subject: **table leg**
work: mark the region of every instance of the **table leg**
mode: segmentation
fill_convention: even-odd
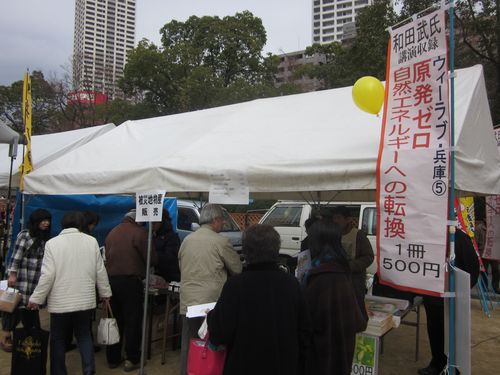
[[[146,351],[147,355],[147,359],[150,360],[151,358],[152,333],[153,317],[153,296],[149,296],[148,307],[149,310],[147,315],[148,317],[147,328],[148,326],[147,333],[147,347]]]
[[[166,347],[168,328],[168,323],[170,311],[170,296],[167,295],[166,305],[165,314],[163,325],[162,349],[162,355],[161,364],[164,365],[166,361]]]
[[[419,355],[419,346],[420,320],[420,304],[418,304],[416,310],[417,317],[416,322],[416,344],[415,361],[418,361]]]

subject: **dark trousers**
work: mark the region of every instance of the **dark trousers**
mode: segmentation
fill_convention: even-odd
[[[201,326],[203,322],[204,318],[186,318],[186,316],[182,316],[182,329],[181,352],[181,370],[180,375],[187,375],[187,363],[189,347],[190,339],[193,338],[198,338],[198,331]]]
[[[17,308],[11,313],[6,312],[2,313],[2,329],[5,331],[13,331],[21,320],[24,328],[40,328],[39,310],[29,310],[22,308]]]
[[[95,374],[94,350],[89,327],[89,322],[93,310],[80,311],[65,313],[50,313],[50,343],[51,375],[67,375],[65,363],[66,339],[69,332],[74,332],[77,342],[81,357],[83,374]]]
[[[427,319],[427,331],[432,355],[432,359],[430,365],[436,369],[441,370],[447,365],[447,357],[444,351],[445,343],[444,336],[445,332],[444,321],[444,303],[443,298],[436,297],[424,296],[423,303],[425,308]]]
[[[139,363],[141,354],[141,336],[143,304],[143,286],[142,282],[138,277],[130,276],[110,276],[109,279],[112,291],[111,306],[113,314],[117,321],[120,334],[120,342],[106,347],[106,355],[108,364],[112,365],[121,363],[121,354],[123,341],[125,341],[125,347],[126,359],[135,364]]]

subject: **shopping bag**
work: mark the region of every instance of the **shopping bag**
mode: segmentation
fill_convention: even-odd
[[[98,327],[97,336],[97,340],[98,344],[105,345],[112,345],[118,343],[120,339],[119,329],[116,320],[113,316],[110,304],[106,301],[106,307],[107,317],[100,320]]]
[[[21,300],[22,296],[21,295],[18,291],[14,289],[9,288],[5,290],[0,290],[0,311],[11,313],[13,312]]]
[[[187,367],[187,375],[222,375],[223,373],[226,355],[226,351],[225,347],[218,347],[217,349],[213,349],[209,343],[207,334],[207,340],[191,339],[189,349]]]
[[[46,375],[46,370],[48,347],[49,332],[41,329],[35,328],[25,329],[27,328],[19,328],[14,330],[13,339],[13,343],[11,363],[11,375],[24,375],[28,374],[37,375]]]

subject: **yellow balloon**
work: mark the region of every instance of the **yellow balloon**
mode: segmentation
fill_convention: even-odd
[[[385,92],[383,84],[376,78],[371,76],[366,76],[357,80],[352,89],[352,95],[354,103],[362,110],[371,114],[378,114],[382,107],[384,100],[384,94]]]

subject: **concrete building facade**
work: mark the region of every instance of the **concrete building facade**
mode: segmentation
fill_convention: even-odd
[[[312,44],[318,44],[330,43],[335,41],[342,42],[344,30],[343,31],[344,24],[352,24],[355,20],[357,15],[361,9],[373,3],[373,0],[312,0]]]
[[[294,77],[294,72],[301,66],[309,64],[312,65],[317,65],[326,63],[326,59],[324,55],[320,54],[315,54],[311,56],[306,55],[305,50],[280,54],[280,62],[278,68],[278,72],[276,75],[276,86],[278,87],[287,83],[292,83],[300,86],[304,92],[315,91],[323,88],[322,82],[315,78],[311,78],[306,76],[298,77]]]
[[[117,85],[119,80],[123,75],[123,71],[127,60],[127,52],[134,48],[135,36],[136,0],[76,0],[75,9],[75,20],[73,66],[73,83],[75,91],[93,91],[103,93],[112,99],[122,95]]]

